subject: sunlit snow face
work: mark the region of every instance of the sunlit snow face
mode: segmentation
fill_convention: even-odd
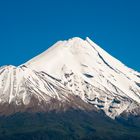
[[[88,38],[85,40],[78,38],[74,38],[67,41],[59,41],[46,51],[38,56],[32,59],[26,63],[18,67],[10,66],[2,67],[0,70],[0,79],[2,82],[0,83],[1,97],[1,102],[7,102],[10,104],[16,102],[16,105],[24,105],[26,106],[34,104],[32,102],[36,102],[36,105],[42,106],[42,101],[44,105],[51,103],[54,99],[64,103],[69,103],[73,101],[77,102],[77,97],[82,100],[85,104],[92,105],[98,109],[104,110],[105,114],[113,118],[126,110],[132,110],[137,107],[140,102],[140,88],[139,84],[140,82],[139,73],[127,67],[119,61],[110,55],[97,45]],[[78,103],[75,107],[82,108],[84,107]]]

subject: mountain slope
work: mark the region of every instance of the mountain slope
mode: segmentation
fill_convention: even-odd
[[[123,125],[120,123],[96,112],[86,112],[78,110],[70,110],[65,112],[60,112],[54,113],[56,112],[40,113],[33,114],[29,113],[17,113],[13,115],[11,115],[7,117],[0,117],[0,139],[3,140],[113,140],[139,140],[140,136],[139,131],[140,131],[140,127],[133,126]]]
[[[0,107],[4,109],[2,109],[1,114],[9,114],[21,111],[34,111],[32,112],[55,110],[66,110],[70,108],[86,110],[103,110],[108,117],[114,118],[118,116],[124,112],[129,113],[136,115],[139,113],[140,99],[140,73],[137,72],[127,67],[119,61],[110,55],[93,42],[88,38],[85,40],[76,37],[68,40],[69,41],[60,41],[55,44],[47,50],[38,56],[19,66],[18,67],[10,66],[1,67],[0,72]]]

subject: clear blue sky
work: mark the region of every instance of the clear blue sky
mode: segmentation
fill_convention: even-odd
[[[103,48],[111,54],[117,58],[130,67],[140,71],[140,0],[0,0],[0,66],[8,64],[18,65],[25,62],[34,56],[42,52],[58,40],[62,40],[77,36],[84,38],[88,36]]]

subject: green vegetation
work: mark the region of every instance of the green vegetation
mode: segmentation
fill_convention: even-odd
[[[135,125],[133,126],[128,124],[128,125],[121,119],[118,121],[114,121],[107,117],[102,113],[91,112],[75,111],[77,110],[73,111],[70,111],[58,113],[54,112],[46,113],[38,113],[34,114],[26,113],[17,113],[17,114],[6,117],[0,117],[0,140],[95,140],[128,140],[139,140],[140,138],[140,127]]]

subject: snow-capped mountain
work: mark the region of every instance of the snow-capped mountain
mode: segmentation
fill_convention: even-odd
[[[131,114],[136,115],[140,106],[140,73],[137,72],[129,68],[113,57],[88,38],[85,40],[76,37],[65,41],[60,41],[55,44],[47,50],[41,54],[25,63],[17,67],[11,66],[5,66],[0,68],[0,114],[9,114],[17,112],[26,111],[38,111],[61,110],[59,109],[65,110],[69,108],[79,109],[86,110],[93,110],[91,109],[103,110],[108,117],[114,118],[125,112]]]

